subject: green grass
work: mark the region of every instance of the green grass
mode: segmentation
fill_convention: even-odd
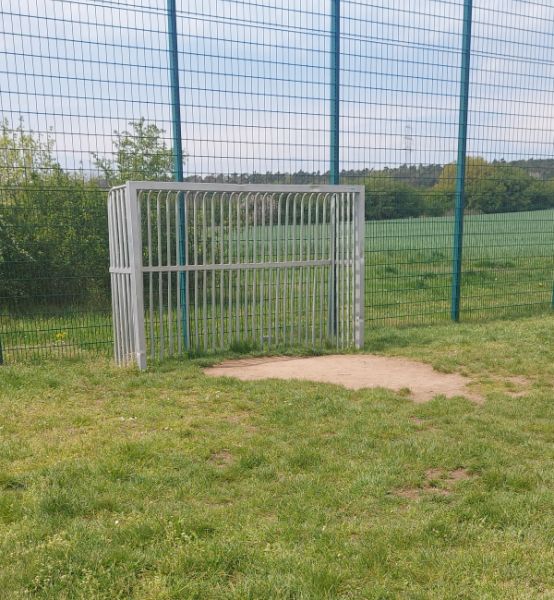
[[[107,360],[85,361],[78,359],[0,368],[0,589],[2,598],[208,599],[213,598],[491,598],[551,598],[554,593],[554,493],[554,348],[552,342],[553,316],[491,323],[374,330],[367,341],[370,351],[420,358],[443,370],[471,374],[487,401],[481,406],[460,398],[414,405],[404,395],[382,390],[349,391],[329,385],[278,381],[244,383],[227,379],[208,379],[200,372],[205,361],[168,362],[144,373],[114,368]],[[513,376],[528,378],[523,397],[512,397]],[[468,478],[449,483],[448,473],[466,468]]]
[[[543,211],[466,216],[464,230],[461,318],[467,320],[543,312],[551,306],[554,271],[554,210]],[[371,222],[366,224],[366,316],[369,322],[380,325],[424,323],[446,321],[450,318],[453,216]]]

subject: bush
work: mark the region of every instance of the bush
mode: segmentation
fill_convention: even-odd
[[[529,210],[537,210],[554,208],[554,180],[550,180],[546,181],[535,181],[526,189],[526,199]]]
[[[82,176],[67,174],[53,158],[53,143],[49,136],[43,137],[24,130],[21,122],[17,128],[11,129],[5,120],[0,125],[0,299],[13,309],[29,303],[38,304],[109,304],[109,293],[107,223],[105,193],[93,181],[86,181]]]
[[[526,192],[533,182],[532,177],[522,168],[501,162],[490,163],[480,157],[468,157],[466,168],[465,203],[466,209],[476,212],[487,213],[510,212],[529,210],[529,200]],[[452,163],[445,166],[434,189],[452,199],[453,204],[456,182],[456,165]]]
[[[420,216],[423,212],[423,204],[421,194],[414,188],[402,182],[386,176],[379,177],[374,176],[365,180],[365,216],[367,220],[377,220],[412,217]]]

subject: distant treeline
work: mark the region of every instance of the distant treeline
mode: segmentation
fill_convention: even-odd
[[[341,172],[341,182],[366,185],[366,219],[384,219],[425,216],[439,216],[451,214],[454,206],[456,164],[406,165],[395,168],[353,170]],[[466,170],[465,203],[467,210],[476,213],[513,212],[554,208],[554,160],[543,160],[533,159],[510,162],[498,161],[488,162],[480,157],[468,157]],[[294,173],[283,173],[223,174],[200,177],[189,177],[187,181],[229,183],[272,183],[291,184],[328,183],[329,172],[311,172],[299,171]]]

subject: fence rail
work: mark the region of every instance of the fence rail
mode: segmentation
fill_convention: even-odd
[[[412,5],[402,0],[349,0],[252,2],[245,0],[126,0],[93,2],[52,0],[3,0],[0,7],[0,351],[4,362],[111,351],[113,339],[106,198],[109,189],[130,180],[184,180],[184,184],[317,185],[336,183],[365,186],[365,321],[368,332],[377,327],[546,313],[552,309],[554,268],[554,41],[549,24],[554,21],[554,5],[547,1],[490,3],[486,0],[424,0]],[[190,267],[188,278],[202,281],[208,270]],[[174,272],[172,293],[181,287],[179,269]]]

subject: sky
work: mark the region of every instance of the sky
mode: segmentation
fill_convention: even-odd
[[[329,165],[331,0],[176,0],[183,146],[187,155],[184,173],[191,175],[243,172],[327,171]],[[127,129],[129,121],[144,117],[165,130],[166,143],[171,144],[171,112],[168,64],[166,0],[2,0],[0,7],[0,116],[42,134],[51,129],[59,162],[68,169],[92,169],[94,152],[106,157],[113,152],[113,131]],[[447,163],[456,159],[463,0],[341,0],[341,93],[340,114],[341,168],[347,170],[414,164]],[[517,0],[474,0],[468,153],[491,159],[550,158],[554,153],[554,3]]]

